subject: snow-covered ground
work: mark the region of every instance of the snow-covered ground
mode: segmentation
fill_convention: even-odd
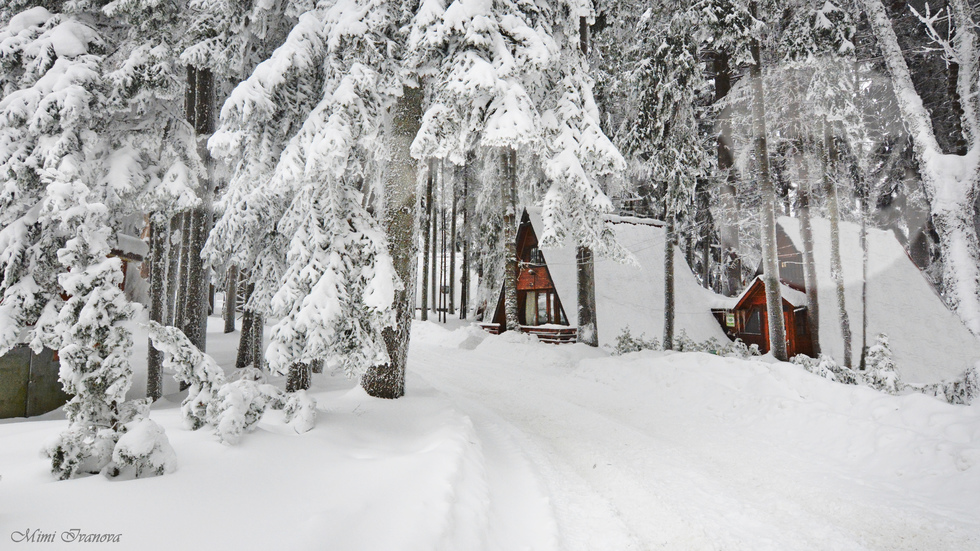
[[[406,398],[394,401],[372,399],[343,377],[317,376],[312,393],[320,404],[316,428],[298,436],[272,411],[236,447],[222,445],[205,429],[193,433],[180,425],[178,395],[157,403],[151,417],[163,425],[178,456],[179,470],[163,477],[122,481],[97,476],[54,482],[38,449],[66,425],[59,419],[5,420],[0,430],[0,549],[22,547],[12,540],[25,531],[121,534],[120,542],[88,547],[109,549],[552,550],[689,549],[980,550],[980,406],[952,406],[921,395],[893,397],[865,388],[831,383],[791,365],[721,358],[709,355],[643,352],[617,357],[581,345],[547,346],[518,335],[489,336],[470,326],[449,331],[438,323],[415,323]],[[225,367],[233,363],[235,335],[220,335],[220,323],[213,323],[208,347]]]

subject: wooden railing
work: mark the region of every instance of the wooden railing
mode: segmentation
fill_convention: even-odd
[[[520,331],[524,333],[535,335],[541,342],[552,344],[574,343],[577,339],[577,328],[568,326],[521,326]],[[500,334],[501,330],[501,324],[493,323],[479,323],[480,327],[486,331],[495,335]]]

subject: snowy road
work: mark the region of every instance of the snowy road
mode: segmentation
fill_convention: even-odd
[[[553,347],[491,339],[479,344],[477,335],[461,346],[433,346],[440,337],[423,332],[417,347],[413,342],[410,370],[452,399],[473,421],[491,471],[494,461],[523,456],[549,496],[558,536],[549,540],[539,533],[549,528],[540,513],[515,516],[490,530],[512,535],[504,549],[520,549],[518,537],[537,538],[526,548],[582,550],[609,549],[801,549],[980,550],[978,519],[977,476],[975,436],[958,449],[955,440],[931,433],[945,428],[895,418],[903,399],[794,376],[758,363],[728,366],[726,360],[703,355],[645,356],[611,359],[583,347]],[[490,478],[490,499],[508,489]],[[933,408],[933,404],[912,400],[910,408]],[[945,433],[963,429],[962,423],[951,421]],[[961,467],[944,469],[948,454]]]

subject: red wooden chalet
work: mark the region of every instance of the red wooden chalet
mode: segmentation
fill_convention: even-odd
[[[536,335],[543,342],[556,343],[575,342],[578,328],[570,326],[546,262],[544,254],[538,247],[538,240],[528,214],[525,209],[516,235],[518,264],[517,287],[518,318],[522,332]],[[483,328],[494,335],[506,330],[503,289],[501,289],[492,322],[480,324]]]
[[[761,276],[757,276],[739,297],[734,307],[729,309],[712,308],[712,312],[730,338],[739,338],[747,345],[757,345],[761,353],[769,352],[768,311],[767,313],[765,287]],[[807,320],[806,299],[804,293],[781,282],[782,306],[787,342],[787,353],[790,358],[801,353],[813,357],[813,347]]]

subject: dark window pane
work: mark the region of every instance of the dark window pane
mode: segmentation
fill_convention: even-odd
[[[761,335],[761,309],[753,309],[750,313],[744,329],[745,334]]]

